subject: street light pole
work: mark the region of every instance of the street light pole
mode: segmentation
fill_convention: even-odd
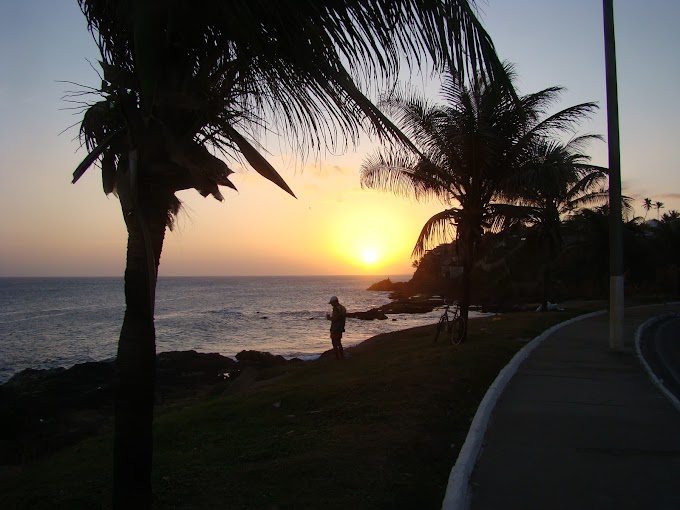
[[[609,346],[611,350],[619,351],[623,349],[624,291],[623,264],[621,178],[617,78],[614,23],[613,12],[613,0],[603,0],[604,36],[607,104],[608,144],[609,174],[609,232],[610,278],[609,321]]]

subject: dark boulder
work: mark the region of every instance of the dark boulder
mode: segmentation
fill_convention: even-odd
[[[411,288],[410,282],[393,282],[388,278],[371,285],[367,290],[372,291],[385,291],[390,292],[390,299],[396,299],[412,296],[413,292]]]
[[[390,291],[394,290],[395,284],[388,278],[375,283],[368,287],[367,291]]]
[[[23,460],[33,458],[56,450],[65,445],[71,444],[88,435],[95,433],[100,425],[105,422],[104,415],[109,415],[112,409],[114,365],[112,361],[80,363],[68,369],[60,368],[45,370],[28,369],[21,371],[0,387],[0,464],[18,464]],[[86,409],[88,418],[84,420],[75,418]]]
[[[38,369],[26,369],[16,374],[8,381],[0,386],[0,465],[19,465],[24,461],[53,452],[97,433],[101,428],[111,424],[113,412],[113,390],[115,378],[115,361],[81,363],[70,368]],[[202,398],[222,394],[238,381],[244,374],[256,374],[259,381],[263,376],[264,368],[301,361],[296,359],[290,361],[266,352],[243,351],[236,356],[239,361],[214,353],[199,353],[195,351],[172,351],[157,354],[156,405],[163,405],[198,397]],[[238,386],[247,387],[249,376],[240,381]]]
[[[391,314],[400,313],[398,314],[415,313],[427,313],[442,305],[444,301],[440,298],[435,298],[414,296],[406,299],[398,299],[379,308],[386,313]]]
[[[255,365],[259,367],[268,367],[280,365],[287,363],[287,361],[282,355],[274,355],[268,352],[264,352],[252,350],[245,350],[240,352],[236,356],[236,358],[240,364]]]
[[[0,465],[11,465],[55,451],[95,433],[103,426],[111,423],[113,408],[113,391],[115,376],[115,361],[79,363],[70,368],[38,369],[26,369],[16,374],[8,381],[0,386]],[[215,387],[228,384],[224,373],[234,370],[238,363],[225,356],[188,351],[160,353],[157,357],[157,404],[204,393]]]
[[[114,361],[78,363],[69,369],[59,368],[42,370],[38,369],[26,369],[16,374],[2,386],[2,396],[12,400],[16,404],[22,408],[37,407],[49,412],[58,411],[61,407],[91,408],[110,403],[114,370]]]
[[[364,320],[385,320],[388,318],[382,310],[378,308],[374,308],[367,311],[361,312],[348,312],[347,315],[348,318],[354,318]]]
[[[416,296],[408,298],[399,299],[390,303],[362,312],[351,312],[347,313],[347,318],[354,318],[364,320],[384,320],[388,319],[388,314],[425,313],[430,312],[437,307],[442,305],[443,301],[441,298],[435,298]]]
[[[43,381],[48,381],[53,377],[66,371],[65,367],[59,367],[51,369],[37,369],[27,368],[13,375],[5,384],[9,387],[17,387],[28,384],[37,384]]]
[[[193,350],[188,351],[174,351],[164,352],[157,355],[157,377],[160,382],[167,382],[190,378],[207,380],[221,378],[223,374],[227,373],[236,366],[236,361],[228,357],[215,353],[199,353]]]

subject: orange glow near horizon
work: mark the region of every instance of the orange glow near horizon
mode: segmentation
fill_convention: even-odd
[[[362,203],[357,205],[345,213],[341,219],[335,220],[323,242],[328,244],[333,257],[339,259],[345,264],[359,273],[381,274],[398,265],[405,266],[409,264],[414,236],[412,229],[406,229],[402,218],[392,212],[388,212],[372,204]]]

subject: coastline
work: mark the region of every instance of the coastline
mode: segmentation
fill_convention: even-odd
[[[578,314],[579,310],[547,314],[524,313],[480,318],[471,322],[470,341],[459,345],[433,341],[434,323],[371,336],[347,350],[352,356],[341,362],[328,355],[311,362],[288,362],[266,368],[248,367],[233,381],[204,384],[188,375],[177,380],[178,384],[158,388],[154,421],[159,440],[156,456],[155,486],[158,508],[173,508],[201,500],[208,507],[221,507],[227,501],[235,508],[269,507],[273,505],[308,508],[337,506],[350,507],[371,501],[372,507],[394,507],[395,500],[410,507],[440,507],[448,475],[467,433],[471,419],[488,386],[517,350],[550,324]],[[46,401],[52,406],[38,414],[30,399],[18,400],[29,414],[0,419],[4,442],[2,465],[11,473],[5,500],[15,507],[36,496],[54,506],[67,508],[75,497],[83,508],[106,506],[113,405],[97,400],[96,392],[68,412],[57,398]],[[335,477],[316,477],[308,471],[319,460]],[[257,478],[242,475],[224,478],[224,471],[237,473],[258,472]],[[338,486],[363,487],[361,493],[335,490]],[[348,459],[362,458],[362,462],[347,469]]]
[[[5,445],[0,451],[0,465],[14,464],[27,453],[23,449],[29,444],[32,454],[39,457],[96,433],[110,421],[113,411],[113,393],[115,370],[115,359],[78,363],[67,368],[37,369],[28,368],[17,373],[0,386],[0,439],[8,443],[16,443],[13,447]],[[328,349],[309,361],[296,358],[289,359],[266,352],[249,350],[238,353],[235,359],[216,353],[202,353],[191,350],[162,352],[157,354],[156,393],[158,406],[171,406],[178,402],[199,401],[209,397],[241,393],[266,382],[273,376],[262,375],[272,371],[276,374],[304,365],[311,366],[315,363],[335,362],[332,349]],[[376,345],[395,339],[407,337],[417,331],[433,327],[425,324],[371,336],[356,344],[346,347],[345,352],[348,359]],[[84,412],[91,414],[87,423],[77,426],[72,418]]]
[[[347,317],[367,322],[378,321],[398,321],[395,317],[416,316],[425,323],[408,326],[368,335],[358,342],[353,342],[346,344],[348,349],[355,347],[377,336],[401,332],[437,322],[439,315],[427,317],[427,314],[436,310],[444,305],[444,300],[440,296],[424,295],[393,299],[388,303],[364,311],[348,312]],[[72,363],[66,366],[61,365],[44,368],[33,366],[14,371],[6,380],[0,382],[1,387],[23,373],[28,376],[35,376],[57,374],[71,369],[80,365],[94,366],[99,364],[106,365],[115,361],[115,356],[105,358]],[[263,353],[268,356],[282,358],[288,361],[314,361],[331,352],[331,348],[320,351],[296,355],[272,353],[266,350],[250,349],[243,349],[239,352],[254,351]],[[184,350],[176,350],[170,349],[157,352],[157,357],[169,354],[175,356],[173,353],[197,353],[201,355],[219,356],[226,359],[222,362],[228,365],[229,360],[238,362],[238,353],[234,355],[226,355],[207,348],[192,348]],[[521,311],[533,310],[534,305],[509,310],[493,309],[486,310],[479,306],[471,306],[469,321],[491,314]]]
[[[264,368],[298,362],[312,362],[333,354],[332,349],[299,357],[274,354],[266,351],[244,350],[232,357],[213,352],[202,352],[192,349],[181,351],[162,351],[155,354],[159,365],[158,370],[183,370],[190,373],[213,372],[216,377],[233,381],[238,377],[238,367],[254,365]],[[73,371],[93,374],[99,366],[103,372],[109,372],[109,367],[115,365],[115,357],[107,359],[74,363],[67,367],[62,366],[51,368],[26,368],[16,372],[8,379],[0,384],[0,388],[6,385],[10,386],[29,383],[33,380],[45,380],[62,375],[70,376]],[[392,335],[401,335],[411,330],[428,326],[426,325],[417,325],[369,336],[360,342],[347,346],[344,350],[352,351],[377,338],[387,338]],[[235,375],[229,375],[230,371],[235,371]],[[469,319],[474,320],[475,316]]]
[[[593,310],[594,304],[567,304],[562,312],[504,314],[471,320],[469,341],[454,346],[449,342],[434,342],[435,324],[412,327],[368,337],[349,349],[351,356],[342,362],[329,355],[310,362],[290,362],[265,368],[246,368],[236,380],[207,385],[181,378],[176,393],[160,387],[157,393],[154,426],[158,440],[154,455],[154,492],[158,509],[170,509],[202,502],[202,507],[271,508],[366,507],[392,508],[396,506],[439,508],[452,467],[466,438],[473,417],[488,388],[519,349],[552,325]],[[62,414],[33,414],[19,423],[1,417],[0,479],[6,503],[15,508],[34,507],[25,503],[39,499],[54,507],[75,508],[107,507],[109,493],[113,410],[111,404],[98,406],[91,400],[88,405]],[[315,475],[319,464],[334,477]],[[337,487],[361,487],[361,491],[336,491]],[[61,402],[54,402],[53,410],[63,412]],[[224,472],[237,474],[225,478]],[[35,411],[28,401],[28,411]]]
[[[158,300],[156,314],[157,352],[192,350],[205,353],[217,352],[233,358],[241,350],[255,349],[289,357],[316,358],[328,347],[326,320],[328,294],[339,294],[350,312],[369,310],[389,302],[388,292],[373,292],[366,290],[377,278],[369,276],[306,277],[171,277],[159,279]],[[69,368],[77,363],[105,361],[115,356],[125,307],[121,278],[34,278],[4,279],[0,294],[0,382],[4,383],[24,369]],[[401,328],[428,320],[417,314],[403,314],[381,321],[360,321],[352,319],[353,324],[346,334],[347,343],[354,344],[380,332]]]

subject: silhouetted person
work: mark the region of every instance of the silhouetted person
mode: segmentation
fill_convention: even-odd
[[[342,335],[345,330],[346,314],[346,308],[340,304],[336,296],[332,296],[329,301],[333,308],[332,314],[327,314],[327,319],[331,321],[330,332],[330,336],[336,359],[340,360],[344,358],[343,348],[341,343]]]

